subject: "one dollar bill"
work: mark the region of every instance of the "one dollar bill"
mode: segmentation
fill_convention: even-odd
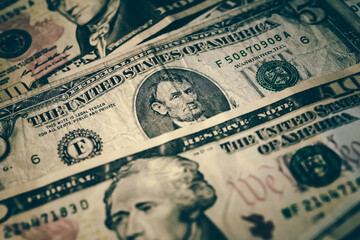
[[[91,70],[87,75],[82,73],[57,82],[50,88],[34,93],[2,106],[0,110],[0,153],[2,173],[0,179],[3,189],[79,162],[87,160],[105,152],[139,144],[146,140],[209,118],[234,108],[243,108],[252,102],[307,80],[334,72],[356,64],[359,58],[357,16],[345,5],[340,1],[318,1],[304,6],[301,1],[281,1],[273,0],[262,4],[245,12],[241,11],[227,19],[211,25],[204,24],[202,29],[191,35],[137,50],[128,55],[109,60]],[[312,18],[307,17],[310,10],[312,14]]]
[[[124,156],[118,151],[106,154],[17,187],[10,188],[0,193],[0,222],[4,239],[177,239],[306,239],[308,229],[319,228],[319,235],[311,231],[311,236],[319,236],[327,226],[323,219],[342,220],[341,211],[358,200],[360,184],[359,166],[360,96],[360,79],[359,64],[342,72],[299,85],[298,89],[292,88],[248,106],[224,113],[212,119],[149,141],[136,149],[127,149],[132,153]]]

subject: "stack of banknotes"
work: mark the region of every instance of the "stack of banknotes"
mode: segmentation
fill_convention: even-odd
[[[225,240],[252,239],[256,240],[299,239],[360,239],[360,0],[0,0],[0,239],[59,240],[141,240]]]

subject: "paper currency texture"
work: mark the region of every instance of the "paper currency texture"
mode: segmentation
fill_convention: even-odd
[[[359,94],[360,74],[358,65],[343,72],[300,85],[298,90],[290,89],[248,107],[225,113],[216,118],[144,143],[140,149],[126,156],[116,151],[111,153],[113,157],[97,156],[95,161],[84,162],[71,167],[65,171],[55,172],[45,178],[0,192],[0,219],[3,237],[9,239],[217,239],[301,239],[308,230],[317,227],[319,231],[324,229],[324,219],[338,216],[334,221],[341,219],[341,211],[349,201],[358,200],[359,179],[359,135],[359,117]]]
[[[72,65],[74,72],[79,67],[100,59],[108,55],[116,49],[132,47],[145,40],[176,21],[195,14],[215,4],[218,0],[177,0],[163,1],[139,0],[135,1],[125,0],[71,0],[42,0],[38,1],[28,0],[4,1],[0,6],[0,64],[1,68],[0,77],[0,103],[17,97],[49,83],[48,78],[56,73],[56,78],[63,72],[69,72]]]
[[[204,24],[204,28],[190,35],[137,50],[128,55],[109,60],[93,68],[93,72],[86,74],[82,73],[63,80],[50,88],[24,97],[3,106],[0,110],[0,148],[1,168],[8,169],[0,177],[3,188],[41,176],[50,172],[94,157],[105,152],[137,145],[148,139],[209,119],[223,112],[236,108],[242,109],[250,103],[315,77],[323,76],[356,64],[359,60],[357,17],[342,1],[323,1],[301,6],[299,1],[268,1],[265,3],[210,26]],[[309,10],[313,14],[308,18]]]

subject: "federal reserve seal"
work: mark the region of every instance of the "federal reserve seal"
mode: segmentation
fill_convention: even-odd
[[[314,146],[309,146],[299,149],[292,157],[290,162],[289,169],[296,181],[301,184],[313,187],[322,187],[330,184],[334,181],[340,176],[342,160],[333,150],[324,145],[312,145]]]
[[[70,165],[93,157],[97,155],[100,155],[103,147],[102,139],[94,132],[90,130],[84,129],[78,129],[73,131],[72,131],[65,135],[60,142],[58,146],[58,153],[61,159],[65,164]]]
[[[288,87],[293,86],[298,82],[300,76],[297,70],[293,65],[288,62],[275,60],[273,61],[265,62],[259,69],[256,75],[256,79],[259,84],[264,88],[271,91],[280,91]]]
[[[2,58],[9,59],[18,57],[25,53],[30,47],[32,42],[32,40],[31,35],[27,32],[23,30],[17,29],[13,29],[11,30],[7,30],[0,34],[0,58]]]

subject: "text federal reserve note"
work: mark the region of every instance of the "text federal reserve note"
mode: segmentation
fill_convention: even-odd
[[[138,144],[149,138],[193,124],[234,108],[243,108],[254,101],[311,78],[329,74],[353,65],[358,62],[359,56],[358,31],[354,26],[357,22],[346,22],[353,12],[344,5],[344,8],[332,8],[333,1],[321,1],[309,6],[299,5],[299,1],[279,1],[273,0],[265,3],[186,37],[152,46],[106,62],[96,71],[81,77],[71,77],[53,85],[51,89],[45,90],[2,106],[0,110],[0,153],[2,173],[0,179],[3,188],[41,176],[51,171],[89,159],[104,152]],[[307,18],[309,10],[314,14],[312,18]]]
[[[24,94],[38,87],[48,83],[48,77],[56,73],[60,68],[62,72],[70,71],[69,65],[73,66],[73,71],[79,67],[104,57],[120,47],[127,48],[143,41],[175,21],[194,14],[211,6],[221,0],[139,0],[135,1],[129,0],[28,0],[9,1],[0,2],[0,103]]]
[[[143,148],[125,156],[116,151],[109,155],[98,156],[92,161],[84,162],[29,183],[0,192],[0,222],[4,239],[137,239],[208,239],[218,240],[233,239],[300,239],[310,229],[324,225],[323,219],[339,216],[341,210],[351,201],[358,200],[360,184],[359,168],[360,126],[360,79],[359,64],[345,71],[312,81],[262,100],[256,104],[224,113],[215,118],[143,143]],[[73,142],[81,149],[90,138],[84,137],[75,142],[69,134],[63,142]],[[84,133],[77,131],[78,136]]]

